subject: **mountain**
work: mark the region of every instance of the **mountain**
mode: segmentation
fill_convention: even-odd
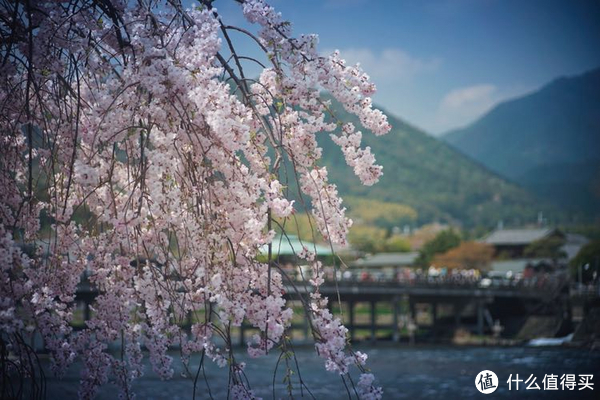
[[[362,186],[346,164],[340,149],[325,135],[318,141],[323,150],[323,161],[328,167],[331,181],[337,184],[340,192],[344,196],[362,197],[381,201],[405,204],[418,211],[418,223],[437,221],[442,222],[460,223],[466,226],[493,226],[501,219],[509,224],[535,221],[538,211],[552,213],[552,209],[539,204],[537,200],[525,190],[499,176],[448,145],[403,121],[386,113],[393,128],[386,136],[376,137],[371,133],[363,132],[364,146],[370,146],[379,164],[383,165],[384,174],[378,183],[370,187]],[[357,119],[344,111],[341,106],[333,104],[334,112],[340,120],[354,123],[359,126]]]
[[[578,76],[557,79],[532,94],[500,104],[478,120],[465,128],[452,131],[443,136],[444,140],[460,151],[477,160],[490,169],[530,190],[536,194],[588,219],[600,216],[600,68]]]

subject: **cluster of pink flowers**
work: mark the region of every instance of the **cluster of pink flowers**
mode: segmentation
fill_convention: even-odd
[[[36,329],[52,353],[55,371],[60,374],[79,356],[83,363],[80,397],[92,398],[102,384],[113,378],[125,398],[132,398],[131,381],[143,374],[143,346],[148,352],[153,371],[166,380],[173,375],[172,358],[166,353],[171,346],[180,346],[187,366],[193,353],[203,352],[219,366],[237,369],[230,346],[221,347],[220,342],[231,343],[231,330],[246,321],[259,331],[247,345],[252,357],[263,356],[284,340],[293,315],[284,298],[284,279],[272,264],[259,262],[260,249],[274,238],[270,217],[289,218],[296,210],[288,197],[280,165],[288,159],[296,169],[300,191],[310,198],[311,212],[321,235],[333,243],[344,244],[352,221],[347,218],[335,185],[329,182],[327,168],[318,165],[321,155],[316,136],[325,132],[340,147],[349,166],[364,184],[373,185],[382,173],[368,147],[361,148],[362,133],[352,125],[338,122],[320,93],[324,88],[349,112],[357,115],[363,126],[378,136],[391,129],[384,115],[370,104],[375,88],[358,66],[347,66],[337,52],[325,57],[318,54],[316,35],[291,36],[291,25],[262,0],[247,0],[241,6],[246,19],[261,26],[258,39],[271,65],[263,70],[258,80],[250,85],[236,66],[236,53],[228,61],[220,53],[227,29],[216,9],[207,5],[187,12],[168,2],[159,7],[121,1],[106,2],[106,8],[76,2],[69,9],[51,1],[29,11],[13,13],[26,25],[36,26],[32,43],[26,38],[13,47],[1,47],[8,61],[2,68],[1,101],[0,220],[0,329],[12,352],[21,350],[10,338],[15,333],[31,335]],[[345,327],[327,308],[327,299],[321,297],[322,267],[311,252],[300,254],[312,264],[315,291],[307,302],[318,352],[328,369],[346,375],[353,363],[363,372],[366,356],[349,351]],[[97,294],[84,329],[74,333],[71,327],[77,288],[84,275]],[[362,398],[381,398],[381,389],[373,387],[373,375],[361,375],[358,388]],[[242,379],[234,372],[230,390],[234,398],[255,398]],[[120,359],[107,352],[108,344],[118,340],[125,349]],[[195,320],[189,334],[180,327],[190,317]],[[50,222],[42,230],[41,217]]]
[[[375,378],[373,374],[369,373],[364,373],[360,375],[359,381],[357,387],[358,392],[361,399],[370,400],[377,400],[382,398],[383,391],[381,387],[372,386]]]

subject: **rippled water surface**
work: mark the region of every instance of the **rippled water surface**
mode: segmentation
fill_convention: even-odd
[[[522,348],[460,347],[398,346],[390,344],[379,344],[372,346],[356,346],[356,350],[366,351],[369,355],[368,364],[384,389],[384,399],[480,399],[484,398],[541,399],[599,399],[600,352],[581,349],[551,348]],[[337,375],[325,371],[323,364],[315,354],[312,347],[307,346],[296,349],[301,374],[315,398],[331,400],[348,398],[345,387]],[[176,376],[170,381],[160,381],[147,365],[144,377],[135,382],[134,389],[139,399],[191,399],[193,381],[182,376],[183,369],[175,362]],[[519,391],[509,391],[506,381],[510,374],[519,374],[519,378],[526,380],[533,373],[540,387],[545,374],[568,374],[594,374],[593,382],[596,390],[554,391],[528,390],[521,384]],[[273,372],[277,358],[277,353],[258,360],[250,360],[241,353],[239,359],[247,362],[246,373],[256,395],[268,399],[273,398]],[[76,365],[63,380],[52,379],[48,381],[49,398],[64,399],[77,398],[78,372]],[[216,399],[226,399],[227,371],[209,363],[206,372],[212,395]],[[500,380],[499,389],[494,393],[487,396],[476,391],[474,383],[476,375],[483,369],[495,371]],[[275,378],[275,398],[288,398],[282,382],[284,371],[280,370]],[[98,398],[112,400],[118,398],[118,392],[115,386],[105,385]],[[197,398],[209,398],[206,382],[200,378]],[[298,389],[294,394],[294,398],[302,398]],[[192,365],[197,365],[198,359],[192,359]],[[305,392],[305,398],[312,398]]]

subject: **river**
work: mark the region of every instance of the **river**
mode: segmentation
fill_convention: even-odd
[[[489,398],[494,399],[595,399],[599,398],[600,352],[574,348],[494,347],[400,346],[388,343],[356,347],[355,349],[369,354],[368,364],[384,391],[384,399],[435,399],[440,400]],[[337,375],[325,371],[322,361],[316,356],[311,346],[301,346],[296,352],[301,374],[316,399],[348,399],[343,383]],[[193,381],[182,376],[183,371],[178,362],[174,362],[176,373],[171,381],[160,381],[147,365],[144,377],[135,381],[134,388],[138,399],[191,399]],[[273,371],[278,354],[272,354],[259,360],[251,360],[241,353],[239,359],[247,362],[246,373],[256,395],[268,399],[273,398]],[[579,386],[573,391],[561,390],[560,384],[557,391],[544,390],[542,381],[545,375],[555,374],[559,380],[562,374],[593,374],[591,381],[595,390],[578,390]],[[78,377],[77,364],[62,381],[51,377],[47,383],[49,398],[65,400],[77,397]],[[227,369],[221,369],[209,362],[206,372],[212,395],[216,399],[226,399]],[[489,395],[481,394],[475,387],[475,378],[481,370],[492,370],[499,378],[498,390]],[[525,380],[533,374],[541,390],[525,390],[524,381],[520,383],[519,390],[509,390],[507,380],[510,374]],[[118,398],[117,388],[109,384],[104,386],[99,394],[98,399],[114,400]],[[275,379],[275,398],[288,398],[282,381],[284,372],[281,369]],[[199,399],[209,398],[205,383],[202,378],[198,385]],[[293,397],[301,399],[299,389]]]

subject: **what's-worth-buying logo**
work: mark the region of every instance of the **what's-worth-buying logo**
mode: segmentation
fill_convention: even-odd
[[[475,385],[480,392],[485,394],[489,394],[494,392],[498,388],[499,384],[499,380],[496,374],[489,370],[482,370],[476,377],[475,381]]]
[[[555,391],[559,390],[566,391],[594,390],[593,374],[564,374],[560,375],[556,374],[545,374],[538,382],[538,377],[533,374],[525,375],[521,378],[516,374],[510,374],[506,381],[509,391],[530,390],[544,390]],[[476,375],[475,381],[475,385],[478,391],[485,394],[493,393],[499,387],[500,383],[498,376],[493,371],[487,370],[483,370]]]

